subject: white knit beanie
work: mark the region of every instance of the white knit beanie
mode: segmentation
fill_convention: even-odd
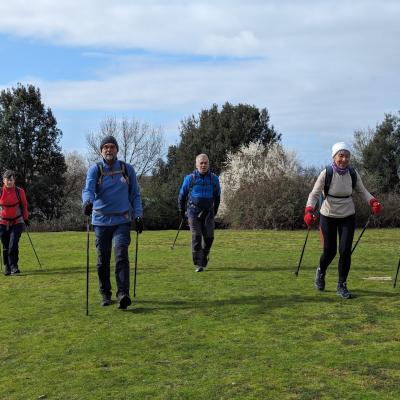
[[[346,150],[351,153],[350,148],[345,142],[337,142],[339,143],[335,143],[332,147],[332,159],[335,156],[338,151],[342,150]]]

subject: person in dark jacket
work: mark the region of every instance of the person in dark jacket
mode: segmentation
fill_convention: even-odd
[[[199,154],[196,158],[196,170],[185,177],[179,192],[178,205],[182,219],[187,216],[192,236],[192,254],[196,272],[202,272],[207,266],[209,254],[214,238],[214,218],[217,213],[220,202],[221,190],[218,176],[209,171],[209,160],[207,154]]]
[[[21,188],[15,186],[15,172],[8,170],[3,173],[3,185],[0,198],[0,232],[3,249],[3,259],[5,267],[5,275],[16,274],[21,273],[18,266],[19,256],[19,241],[25,225],[29,225],[28,214],[28,206],[25,191]]]
[[[102,305],[106,306],[110,305],[112,295],[110,277],[110,265],[112,244],[114,241],[115,264],[115,273],[117,288],[117,298],[120,309],[125,309],[131,304],[130,291],[130,269],[128,253],[128,248],[131,241],[130,232],[131,221],[135,220],[135,229],[138,234],[142,233],[143,228],[141,194],[134,169],[131,165],[118,160],[117,155],[119,148],[116,139],[112,136],[107,136],[101,141],[100,150],[104,160],[90,167],[87,174],[86,183],[82,193],[83,207],[84,214],[88,216],[92,215],[92,221],[96,237],[96,245],[98,257],[97,262],[97,267]]]

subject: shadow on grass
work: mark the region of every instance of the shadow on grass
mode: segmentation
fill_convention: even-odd
[[[72,267],[70,268],[48,269],[45,268],[36,270],[21,271],[20,276],[50,275],[54,274],[55,275],[79,274],[86,274],[86,267]],[[138,273],[143,273],[143,269],[147,272],[159,272],[161,268],[157,267],[144,267],[140,272],[140,265],[138,268]],[[94,266],[90,266],[90,272],[97,272],[97,268]],[[111,274],[114,275],[113,266],[111,269]],[[131,274],[133,273],[134,267],[131,266]],[[163,267],[166,269],[168,267]]]
[[[395,289],[393,289],[393,286],[386,291],[376,291],[370,290],[358,289],[354,290],[354,297],[382,297],[382,298],[386,297],[390,298],[391,297],[399,297],[400,293],[399,292],[395,292]]]
[[[76,267],[72,268],[52,269],[48,269],[42,268],[44,269],[26,271],[26,272],[22,270],[21,275],[20,273],[21,276],[40,275],[45,275],[60,274],[60,275],[67,274],[83,274],[86,272],[86,268],[79,267]]]
[[[150,300],[138,301],[138,307],[134,307],[126,311],[139,314],[144,313],[148,313],[163,310],[189,310],[210,309],[229,306],[242,305],[253,305],[262,306],[269,310],[283,307],[285,308],[302,303],[313,303],[317,302],[332,303],[337,303],[337,297],[323,297],[313,296],[291,295],[272,295],[270,296],[246,296],[219,300],[203,301],[184,301],[180,300],[162,301],[152,301]]]
[[[230,266],[225,268],[215,267],[209,267],[209,269],[207,269],[207,272],[221,271],[226,272],[232,271],[239,272],[270,272],[272,271],[293,273],[296,269],[295,265],[294,267],[288,266],[267,266],[267,265],[264,267],[259,266],[251,267],[252,266],[246,267],[232,267]]]

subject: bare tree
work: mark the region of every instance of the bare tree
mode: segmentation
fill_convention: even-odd
[[[139,181],[142,176],[148,175],[152,171],[156,164],[158,159],[164,155],[164,147],[165,149],[164,136],[161,127],[156,128],[147,123],[142,123],[134,119],[130,120],[123,118],[120,122],[114,117],[109,117],[101,122],[99,131],[95,133],[89,133],[86,137],[88,148],[88,160],[91,164],[101,159],[100,146],[101,141],[105,136],[112,135],[117,139],[119,146],[119,158],[133,166],[137,174]]]

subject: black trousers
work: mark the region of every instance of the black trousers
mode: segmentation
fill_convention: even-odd
[[[323,252],[320,258],[320,262],[319,267],[324,274],[328,267],[337,254],[337,237],[339,237],[339,251],[338,274],[338,282],[342,283],[346,281],[350,270],[351,262],[351,251],[355,228],[355,214],[344,218],[333,218],[320,215],[320,227],[324,241]]]
[[[200,217],[194,216],[196,217],[189,216],[188,220],[190,228],[192,235],[192,250],[193,264],[201,267],[205,267],[207,263],[207,259],[214,239],[214,225],[215,225],[213,212],[210,212]]]
[[[1,240],[3,247],[3,259],[5,267],[6,272],[10,272],[12,270],[18,269],[19,253],[19,242],[21,235],[23,231],[24,225],[22,224],[18,224],[12,225],[8,227],[5,225],[0,225],[0,230]]]

